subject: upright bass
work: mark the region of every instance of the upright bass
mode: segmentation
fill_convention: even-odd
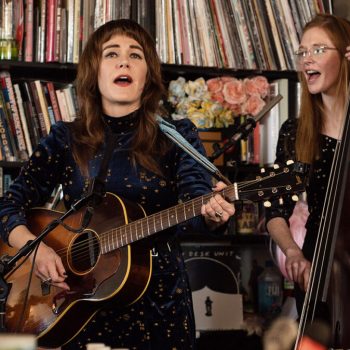
[[[321,302],[326,302],[329,308],[331,337],[329,347],[336,349],[350,349],[350,304],[348,300],[350,293],[350,175],[349,171],[350,153],[350,116],[349,97],[347,103],[341,140],[338,140],[330,173],[321,219],[312,265],[310,275],[310,279],[303,306],[295,348],[297,350],[307,327],[316,320],[316,312]]]

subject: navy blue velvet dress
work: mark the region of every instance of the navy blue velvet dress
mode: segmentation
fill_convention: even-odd
[[[112,347],[126,347],[132,349],[193,349],[195,345],[195,330],[190,289],[180,247],[176,238],[186,232],[206,232],[204,219],[200,216],[174,228],[157,234],[151,242],[157,254],[153,257],[152,275],[149,286],[142,298],[130,306],[119,309],[102,309],[89,323],[64,349],[80,349],[90,342],[102,342]],[[130,115],[120,118],[104,117],[117,139],[117,145],[113,153],[107,173],[106,190],[142,205],[148,215],[175,205],[180,201],[185,201],[211,191],[211,178],[205,170],[177,146],[173,145],[167,154],[158,161],[165,177],[160,177],[138,166],[132,166],[128,150],[138,116]],[[65,204],[67,208],[87,191],[88,179],[82,176],[72,156],[70,131],[68,125],[61,122],[53,126],[49,135],[42,140],[10,189],[0,201],[0,232],[5,242],[9,233],[15,226],[26,223],[25,213],[29,208],[42,205],[47,201],[53,190],[58,184],[62,184]],[[204,153],[203,147],[198,137],[196,127],[187,119],[175,122],[177,130],[200,152]],[[103,149],[89,162],[90,176],[97,176],[103,153]]]

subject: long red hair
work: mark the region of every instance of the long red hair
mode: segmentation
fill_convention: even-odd
[[[312,95],[308,90],[304,75],[300,72],[299,77],[301,84],[301,102],[299,116],[296,144],[296,151],[297,159],[302,162],[311,163],[318,158],[320,149],[320,137],[323,127],[323,104],[321,94]],[[344,56],[346,51],[346,47],[350,42],[350,24],[347,20],[328,14],[317,14],[311,21],[306,24],[303,31],[304,33],[311,28],[321,28],[327,33],[338,53],[341,63],[339,73],[339,78],[336,89],[339,105],[344,106],[348,95],[349,76],[350,72],[348,60]]]

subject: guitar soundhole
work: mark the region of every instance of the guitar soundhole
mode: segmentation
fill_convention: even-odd
[[[73,268],[81,273],[89,271],[95,266],[99,256],[100,252],[100,248],[99,241],[97,237],[93,232],[89,231],[85,231],[76,238],[71,248],[71,263]]]

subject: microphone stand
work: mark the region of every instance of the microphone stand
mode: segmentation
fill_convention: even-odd
[[[71,208],[58,218],[49,223],[39,235],[34,239],[29,241],[13,256],[3,255],[5,256],[0,257],[0,333],[6,332],[5,319],[5,314],[6,302],[11,289],[11,284],[6,282],[5,275],[13,270],[19,260],[24,257],[30,254],[50,232],[64,221],[68,217],[79,210],[84,206],[87,205],[87,209],[84,216],[80,230],[83,230],[89,223],[92,217],[93,212],[93,208],[101,202],[104,195],[105,194],[103,181],[102,181],[97,178],[93,178],[91,186],[92,190],[85,196],[80,199],[75,203],[71,205]]]
[[[271,99],[255,117],[249,116],[245,122],[238,127],[238,129],[232,137],[230,137],[229,141],[224,144],[221,148],[216,144],[214,145],[215,149],[212,155],[207,158],[211,161],[216,159],[227,150],[233,146],[239,141],[245,138],[253,131],[256,126],[256,123],[265,116],[265,114],[273,108],[283,97],[279,94]]]

